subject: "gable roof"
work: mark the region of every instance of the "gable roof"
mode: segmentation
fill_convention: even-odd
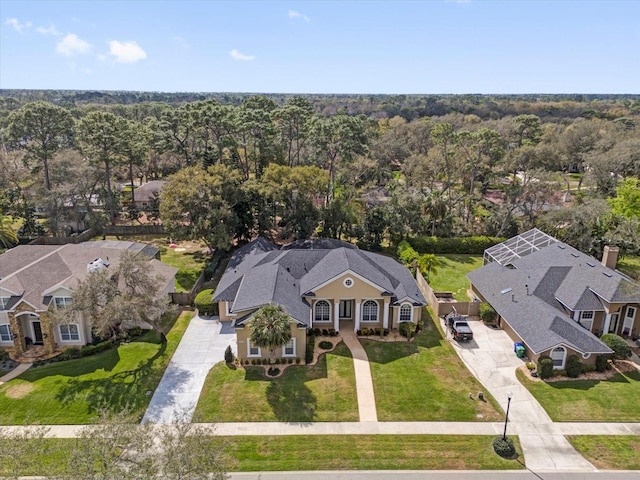
[[[347,272],[352,272],[378,287],[382,293],[387,293],[395,299],[409,299],[416,305],[427,305],[410,271],[390,257],[357,249],[354,245],[344,246],[342,242],[317,242],[305,241],[299,242],[300,249],[294,248],[294,244],[289,244],[281,249],[260,236],[259,238],[237,250],[232,257],[213,297],[213,301],[226,301],[231,303],[231,310],[236,313],[251,310],[270,303],[280,304],[297,322],[308,326],[310,322],[310,305],[304,300],[304,295]],[[241,324],[244,320],[238,320],[235,324]]]
[[[160,193],[167,182],[166,180],[154,180],[143,184],[135,189],[133,198],[135,202],[145,202],[149,201],[154,198],[154,193]]]
[[[505,256],[506,261],[493,261],[467,275],[473,285],[536,354],[559,344],[565,344],[582,353],[611,353],[610,349],[595,336],[570,317],[572,311],[604,311],[609,303],[640,302],[640,286],[622,274],[603,265],[595,259],[551,237],[544,246],[531,250],[520,256]]]

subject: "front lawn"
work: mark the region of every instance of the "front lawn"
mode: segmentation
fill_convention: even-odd
[[[640,470],[640,437],[632,435],[619,436],[617,435],[606,436],[602,435],[582,435],[580,436],[568,436],[567,438],[574,448],[598,469],[607,470]]]
[[[438,291],[453,292],[454,298],[459,301],[469,301],[467,290],[469,289],[470,283],[466,276],[466,274],[481,267],[483,262],[483,257],[478,255],[458,254],[452,254],[450,255],[438,255],[437,258],[441,265],[431,272],[429,278],[428,282],[434,291]],[[426,279],[426,272],[423,273]]]
[[[0,424],[25,424],[29,423],[52,424],[87,424],[98,420],[98,409],[114,412],[129,410],[131,421],[139,421],[152,397],[147,394],[156,388],[194,312],[182,312],[168,335],[166,344],[161,343],[159,335],[154,331],[149,332],[139,339],[122,345],[115,349],[85,358],[54,363],[40,367],[33,367],[19,377],[0,386]]]
[[[342,342],[333,351],[322,356],[315,366],[289,366],[281,376],[273,379],[265,377],[263,367],[231,368],[224,363],[220,363],[214,366],[208,375],[195,412],[193,422],[241,422],[264,421],[304,422],[317,421],[358,421],[358,411],[353,363],[350,352]]]
[[[554,421],[579,421],[640,422],[640,372],[636,371],[616,374],[608,380],[583,380],[559,381],[553,382],[533,381],[527,378],[523,372],[517,371],[518,379],[533,395],[543,407]]]
[[[424,309],[423,316],[425,327],[412,343],[404,341],[396,343],[361,340],[369,358],[375,393],[378,417],[379,421],[499,421],[504,418],[499,405],[466,368],[448,341],[444,339],[440,331],[435,325],[429,313]],[[480,390],[484,392],[485,401],[478,400],[477,395]],[[469,398],[469,393],[473,394],[474,399]]]

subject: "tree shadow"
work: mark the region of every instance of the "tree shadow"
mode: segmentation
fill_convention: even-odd
[[[558,389],[589,390],[602,382],[611,383],[620,383],[629,384],[633,381],[640,382],[640,372],[635,372],[617,373],[611,377],[605,380],[572,380],[552,382],[546,382],[550,387]]]

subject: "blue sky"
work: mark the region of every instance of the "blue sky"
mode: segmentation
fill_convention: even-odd
[[[241,1],[28,1],[0,0],[0,88],[231,92],[348,93],[640,93],[640,1],[445,1],[305,1],[301,2]]]

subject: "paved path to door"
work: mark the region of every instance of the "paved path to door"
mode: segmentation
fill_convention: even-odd
[[[564,437],[560,425],[553,422],[544,409],[530,393],[516,378],[516,368],[524,364],[524,360],[517,358],[513,350],[513,342],[504,330],[495,330],[486,326],[482,322],[472,321],[470,325],[474,333],[474,340],[466,344],[451,343],[467,367],[489,391],[506,411],[508,391],[513,393],[509,413],[511,433],[518,434],[528,468],[535,470],[595,470],[594,466],[581,456]]]
[[[20,363],[12,370],[0,378],[0,385],[1,385],[17,377],[32,367],[32,363]]]
[[[356,336],[355,332],[350,328],[343,328],[340,332],[343,340],[352,353],[354,365],[357,395],[360,422],[377,422],[377,414],[373,384],[368,358],[364,349]]]
[[[152,398],[141,423],[170,423],[178,421],[190,422],[196,406],[207,375],[213,365],[224,360],[224,352],[227,346],[231,345],[235,352],[235,331],[225,322],[220,322],[217,318],[207,319],[195,316],[191,321],[180,342]]]

